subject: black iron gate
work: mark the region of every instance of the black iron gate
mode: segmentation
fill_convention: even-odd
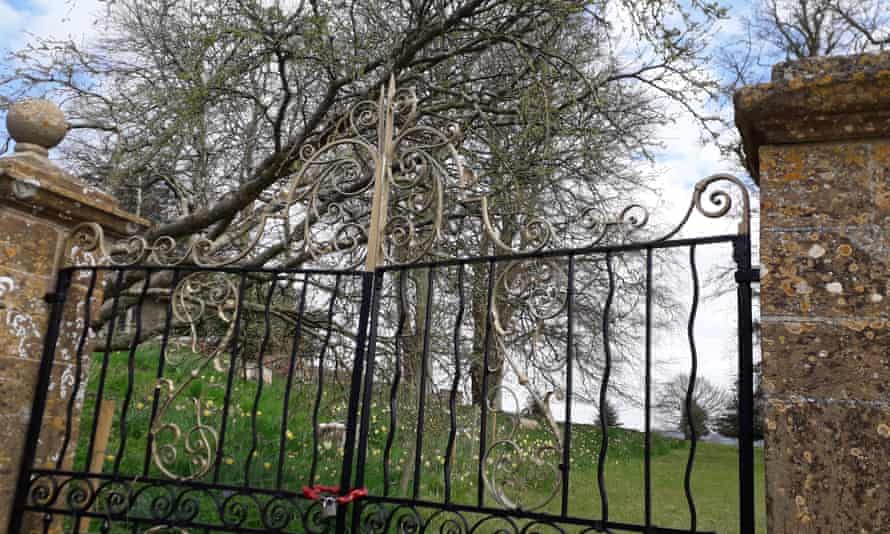
[[[751,243],[745,227],[739,234],[517,254],[384,267],[371,272],[142,266],[69,268],[60,272],[55,291],[47,297],[52,307],[10,531],[123,532],[375,532],[379,531],[514,532],[703,532],[693,481],[698,437],[690,416],[686,466],[678,483],[687,511],[681,525],[664,526],[656,513],[659,496],[652,486],[655,398],[653,329],[660,323],[659,278],[672,269],[685,270],[689,293],[682,296],[690,362],[685,411],[692,415],[699,360],[694,331],[701,287],[696,254],[709,247],[732,246],[738,295],[739,532],[754,532],[753,370],[752,363]],[[602,407],[633,352],[637,352],[644,422],[640,433],[610,431],[604,409],[591,424],[582,423],[577,402],[562,401],[558,410],[550,409],[553,398],[577,400],[589,389]],[[610,507],[609,446],[633,438],[641,441],[641,506],[633,514]],[[97,315],[106,326],[97,338],[91,324]]]

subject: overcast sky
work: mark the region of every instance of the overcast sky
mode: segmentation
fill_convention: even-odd
[[[698,180],[717,172],[742,173],[735,162],[724,158],[714,144],[702,144],[699,126],[676,104],[671,111],[678,119],[672,124],[653,133],[665,144],[649,170],[656,176],[661,198],[646,198],[645,203],[653,207],[652,219],[666,226],[679,219],[690,201],[693,187]],[[0,47],[9,51],[26,43],[30,35],[70,37],[76,40],[87,40],[101,30],[93,25],[94,15],[105,10],[107,5],[98,0],[21,0],[0,0]],[[702,302],[696,332],[702,374],[710,380],[727,386],[732,382],[735,365],[735,295],[731,294],[723,298]],[[659,334],[655,350],[663,356],[671,355],[673,362],[662,370],[662,379],[673,373],[685,370],[690,365],[684,330],[679,327],[675,332]],[[687,236],[735,232],[734,222],[729,221],[716,222],[700,218],[692,221]],[[719,263],[728,264],[730,251],[728,246],[715,251],[701,251],[699,260],[702,270]],[[640,411],[627,405],[620,408],[623,423],[628,426],[640,427],[642,420]],[[734,38],[736,22],[728,20],[718,34],[717,46]],[[673,273],[681,284],[689,284],[688,272]],[[729,6],[737,11],[748,8],[745,2],[730,2]],[[575,412],[583,418],[593,418],[593,411],[581,409]],[[722,113],[731,115],[731,109],[723,109]],[[0,131],[5,139],[5,125]],[[685,323],[677,326],[685,328]]]

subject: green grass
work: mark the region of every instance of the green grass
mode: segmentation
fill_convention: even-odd
[[[242,486],[247,475],[251,487],[276,488],[279,444],[284,407],[285,379],[276,375],[272,384],[263,385],[253,416],[258,384],[238,378],[232,381],[230,409],[218,478],[220,483]],[[127,446],[118,458],[121,432],[120,418],[129,384],[128,354],[115,352],[109,359],[103,399],[116,399],[117,405],[104,470],[110,473],[117,462],[121,474],[130,479],[143,473],[159,350],[147,346],[136,353],[133,363],[133,389],[126,419]],[[512,429],[514,419],[502,413],[489,421],[488,444],[510,439],[519,449],[510,453],[506,440],[493,451],[490,463],[499,458],[504,469],[498,484],[512,501],[550,513],[560,512],[559,496],[546,500],[560,481],[553,468],[560,462],[551,448],[537,463],[530,453],[554,445],[554,438],[542,427],[530,430]],[[227,373],[215,371],[196,354],[177,350],[163,375],[177,385],[187,384],[160,421],[174,424],[184,431],[197,425],[197,413],[203,426],[190,436],[209,438],[220,429]],[[704,443],[698,445],[692,485],[698,512],[698,529],[728,532],[738,532],[737,450],[731,447]],[[643,434],[628,430],[612,429],[605,471],[611,521],[641,523],[643,519]],[[689,516],[682,484],[689,443],[652,436],[653,522],[662,527],[689,528]],[[309,481],[312,453],[312,413],[315,406],[316,382],[297,383],[292,387],[286,426],[282,489],[297,491]],[[600,518],[601,512],[596,470],[601,435],[596,427],[575,424],[572,437],[569,513],[574,516]],[[431,401],[426,410],[419,496],[425,500],[441,502],[445,497],[444,466],[451,419],[445,405]],[[452,462],[452,502],[470,505],[476,504],[478,454],[478,407],[461,406],[457,414],[459,431]],[[390,458],[390,496],[411,496],[417,406],[407,389],[398,402],[397,430]],[[384,491],[383,456],[390,424],[388,384],[375,385],[366,467],[366,486],[377,496]],[[102,364],[99,353],[94,358],[84,404],[74,468],[83,471]],[[348,384],[338,384],[329,373],[318,409],[318,422],[346,421]],[[341,451],[337,443],[320,444],[316,483],[333,484],[339,483]],[[188,477],[202,471],[206,455],[199,445],[196,455],[187,455],[182,438],[175,446],[178,455],[163,464],[166,472]],[[756,452],[758,532],[765,532],[762,450]],[[150,513],[149,499],[153,493],[136,500],[134,513]],[[172,427],[158,434],[158,445],[173,444],[174,432]],[[162,478],[166,473],[152,460],[147,475]],[[206,507],[197,518],[212,522],[219,520]],[[200,480],[212,481],[213,467]],[[256,454],[251,456],[256,421]],[[486,495],[487,506],[498,506],[490,495]],[[247,523],[258,524],[258,517],[250,516]],[[91,531],[98,531],[94,520]]]

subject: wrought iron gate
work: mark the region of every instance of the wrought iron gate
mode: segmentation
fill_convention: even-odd
[[[479,228],[504,255],[441,260],[430,251],[442,238],[443,173],[465,177],[447,135],[424,127],[396,127],[394,115],[414,101],[399,99],[393,84],[374,107],[379,136],[376,147],[360,127],[374,124],[358,112],[353,137],[332,137],[320,151],[307,151],[301,174],[320,169],[317,180],[294,179],[279,212],[262,212],[261,224],[277,219],[285,241],[301,242],[304,262],[339,253],[339,260],[367,270],[248,269],[231,266],[263,240],[256,232],[245,251],[219,259],[213,243],[133,240],[117,248],[105,245],[97,225],[86,225],[73,235],[75,266],[61,270],[49,301],[52,307],[10,531],[125,532],[465,532],[702,532],[693,479],[697,442],[693,409],[699,362],[695,331],[701,288],[697,256],[704,249],[731,245],[738,299],[739,532],[754,533],[753,369],[751,284],[757,276],[751,265],[748,193],[737,179],[722,174],[700,181],[680,225],[658,237],[635,241],[630,236],[647,223],[635,205],[606,223],[585,220],[586,244],[578,248],[553,248],[555,230],[532,217],[519,232],[525,253],[499,240],[485,195],[461,200],[478,206]],[[658,516],[652,474],[656,347],[652,332],[663,319],[666,276],[691,288],[669,304],[683,308],[690,366],[684,406],[690,437],[685,471],[678,481],[688,512],[687,524],[665,526]],[[339,155],[325,162],[322,155],[348,147],[370,151],[373,181],[350,178],[347,197],[371,196],[366,230],[339,222],[320,183],[346,170]],[[639,433],[614,434],[602,409],[593,425],[576,413],[585,395],[604,408],[620,377],[640,377],[644,425]],[[608,462],[617,437],[641,441],[640,513],[611,510]],[[694,214],[716,219],[732,213],[734,204],[741,219],[738,233],[687,239],[677,236]],[[315,235],[289,226],[296,200],[319,220],[332,216],[330,229]],[[432,149],[451,154],[452,167],[437,162]],[[706,193],[718,181],[735,189]],[[98,250],[103,265],[85,263]],[[558,412],[549,403],[562,397]]]
[[[458,260],[380,268],[372,272],[74,267],[59,274],[38,389],[70,387],[64,410],[48,408],[42,393],[34,407],[12,532],[29,516],[48,531],[54,523],[72,531],[158,531],[160,526],[177,531],[421,531],[443,527],[458,532],[559,530],[573,525],[600,532],[698,532],[692,475],[697,437],[693,433],[683,485],[690,515],[689,528],[656,528],[651,487],[653,259],[661,250],[682,250],[691,270],[694,288],[688,322],[691,355],[690,392],[694,386],[698,361],[693,333],[699,296],[695,251],[712,244],[731,243],[738,267],[741,432],[739,454],[741,532],[753,532],[753,490],[750,245],[746,234]],[[528,358],[552,358],[554,354],[536,354],[534,344],[561,340],[562,361],[536,362],[564,387],[565,398],[575,398],[578,351],[597,352],[603,360],[598,399],[604,404],[615,365],[611,358],[609,336],[621,324],[609,314],[620,287],[614,276],[619,264],[635,258],[645,264],[645,344],[644,513],[639,523],[617,520],[609,512],[607,465],[610,436],[602,413],[596,461],[573,447],[573,403],[564,403],[564,411],[552,418],[546,401],[525,387]],[[143,315],[153,308],[148,284],[129,296],[121,291],[129,277],[168,278],[178,290],[162,311],[165,320],[155,351],[141,352]],[[91,342],[88,314],[103,279],[110,287],[110,325],[94,357],[83,349]],[[485,301],[481,371],[469,367],[467,335],[474,302]],[[577,313],[579,296],[589,300],[596,273],[606,273],[597,325]],[[325,519],[321,505],[301,488],[325,485],[342,498],[334,519]],[[523,431],[522,401],[503,381],[509,374],[530,405],[542,406],[534,429]],[[116,330],[128,325],[116,317],[124,299],[135,299],[128,347],[116,346]],[[589,488],[589,504],[581,504],[571,478],[583,469],[596,473],[597,489]],[[507,322],[529,320],[552,324],[553,331],[530,338]],[[171,324],[185,318],[195,337],[171,339]],[[116,396],[113,422],[100,423],[103,400]],[[110,448],[96,440],[103,425],[113,424]],[[281,306],[294,310],[290,326],[277,324]],[[476,404],[469,402],[466,379],[478,379]],[[348,506],[350,490],[367,486],[368,495]],[[307,316],[307,302],[327,313],[320,317]],[[75,371],[68,382],[58,374],[73,366]],[[96,447],[104,449],[104,461],[94,462]],[[78,426],[78,403],[86,399]],[[245,370],[247,351],[256,355]],[[193,345],[211,339],[216,347]],[[498,316],[510,307],[511,319]],[[92,359],[89,378],[82,372]],[[472,273],[477,288],[467,287]],[[589,346],[596,337],[602,348]],[[76,347],[74,354],[58,347]]]

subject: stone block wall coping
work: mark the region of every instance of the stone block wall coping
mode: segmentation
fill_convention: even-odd
[[[94,222],[100,224],[108,235],[115,238],[125,237],[142,231],[152,225],[149,221],[120,209],[112,197],[94,188],[84,185],[74,177],[66,173],[41,156],[28,153],[22,153],[0,159],[0,205],[7,205],[24,212],[54,220],[70,227],[82,222]]]
[[[890,51],[877,54],[818,58],[779,64],[774,67],[771,82],[743,88],[734,95],[735,122],[742,136],[748,167],[759,184],[759,148],[764,145],[777,145],[890,137]]]

